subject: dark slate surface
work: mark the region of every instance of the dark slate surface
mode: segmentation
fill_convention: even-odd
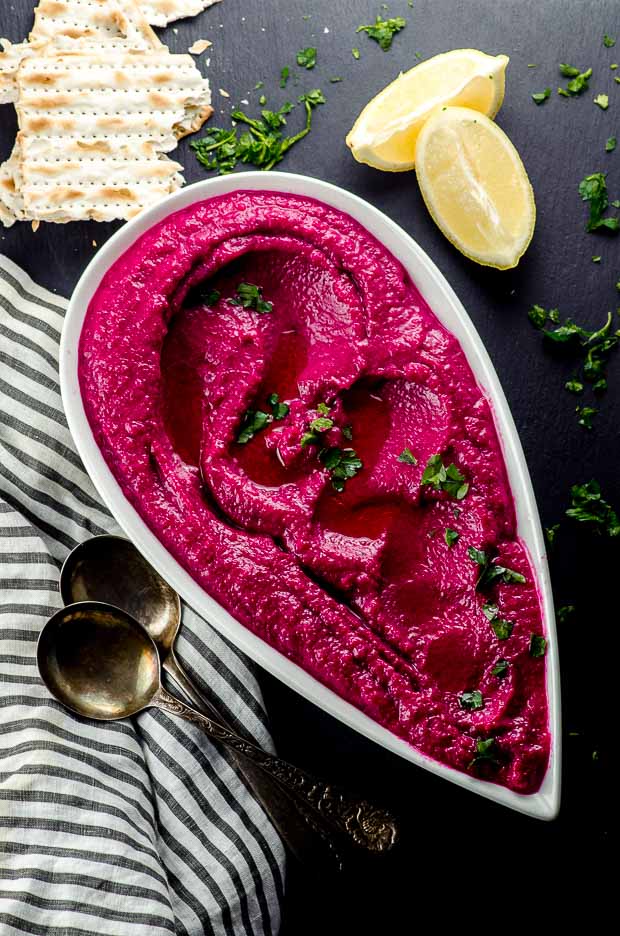
[[[213,48],[197,60],[211,78],[218,120],[224,120],[231,102],[247,99],[257,106],[256,82],[263,79],[270,106],[312,87],[322,86],[329,102],[317,111],[312,135],[290,153],[280,168],[328,179],[371,201],[411,233],[447,276],[477,326],[497,368],[519,428],[544,523],[551,524],[562,518],[571,484],[598,477],[610,501],[620,506],[620,360],[612,361],[609,393],[602,399],[594,431],[576,425],[575,400],[562,386],[574,370],[570,362],[547,351],[525,315],[532,302],[559,309],[593,328],[620,300],[614,285],[620,277],[620,238],[584,233],[585,210],[576,191],[581,177],[595,171],[607,171],[611,198],[620,196],[620,151],[604,153],[605,139],[620,130],[620,88],[608,66],[620,58],[620,6],[617,0],[423,0],[392,0],[390,14],[407,16],[408,24],[387,53],[354,30],[382,9],[376,0],[250,0],[226,0],[198,17],[163,32],[172,50],[184,52],[195,38],[212,38]],[[610,782],[608,764],[616,664],[609,640],[617,626],[615,570],[619,559],[619,543],[597,541],[565,521],[551,562],[558,604],[576,603],[579,614],[560,628],[564,713],[564,791],[561,817],[552,824],[539,823],[483,801],[400,760],[359,737],[265,675],[262,680],[280,753],[389,804],[402,818],[402,843],[397,853],[381,867],[357,870],[334,888],[318,888],[304,872],[291,870],[284,933],[375,931],[392,932],[418,920],[421,906],[441,925],[502,926],[522,913],[529,917],[536,893],[548,900],[566,893],[575,869],[598,870],[610,840]],[[425,211],[413,175],[386,175],[353,163],[342,139],[364,103],[400,71],[433,54],[456,47],[472,47],[510,54],[506,101],[498,119],[521,153],[535,189],[539,217],[533,243],[516,272],[485,270],[464,259],[445,241]],[[89,224],[43,226],[36,235],[24,224],[0,235],[0,248],[44,285],[68,296],[89,258],[117,226]],[[591,90],[576,100],[558,98],[558,61],[594,68]],[[29,28],[33,0],[3,0],[0,11],[0,34],[19,41]],[[8,155],[15,131],[12,107],[0,108],[0,153]],[[294,69],[294,52],[305,45],[317,45],[319,62],[313,73]],[[205,177],[184,141],[178,152],[189,182]],[[287,63],[300,80],[283,93],[277,86],[280,68]],[[555,94],[539,108],[529,95],[548,86]],[[605,113],[592,103],[597,92],[609,93],[610,107]],[[619,36],[615,50],[602,47],[603,32]],[[569,894],[571,902],[594,892],[581,886]],[[549,868],[561,876],[561,889],[548,883]],[[353,45],[361,48],[360,62],[350,55]],[[217,94],[220,87],[231,93],[230,102]],[[334,74],[344,78],[338,85],[327,81]]]

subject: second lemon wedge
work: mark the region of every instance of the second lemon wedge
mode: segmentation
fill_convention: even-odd
[[[419,134],[416,151],[416,171],[419,185],[429,212],[446,237],[466,256],[483,265],[506,269],[516,266],[530,242],[534,231],[536,212],[532,187],[522,162],[513,144],[497,124],[485,116],[469,108],[447,107],[438,111],[427,121]]]
[[[415,164],[415,147],[420,130],[431,114],[444,106],[466,106],[491,117],[495,116],[503,102],[505,86],[505,72],[509,59],[506,55],[491,56],[474,49],[460,49],[436,55],[402,74],[369,102],[359,116],[346,140],[356,160],[386,171],[403,171],[412,169]]]

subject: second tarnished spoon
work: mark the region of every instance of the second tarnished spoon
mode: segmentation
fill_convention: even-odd
[[[181,605],[178,595],[141,555],[131,542],[123,537],[107,534],[88,539],[70,553],[61,569],[60,590],[65,604],[83,601],[103,601],[125,611],[143,625],[157,646],[162,666],[198,710],[204,713],[229,732],[235,730],[229,719],[200,692],[182,667],[174,652],[174,643],[181,621]],[[340,868],[342,863],[334,832],[346,832],[338,815],[340,808],[349,813],[357,801],[299,770],[297,783],[286,782],[292,778],[269,771],[254,758],[248,759],[240,749],[232,745],[232,752],[238,769],[259,799],[285,842],[299,860],[315,864],[327,857],[330,866]],[[323,841],[323,854],[317,853],[317,837]],[[369,804],[359,801],[357,805],[371,808]]]

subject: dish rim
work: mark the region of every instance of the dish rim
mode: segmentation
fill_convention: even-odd
[[[71,435],[92,482],[116,521],[144,556],[179,593],[183,599],[238,648],[273,675],[338,720],[406,760],[483,797],[534,818],[550,821],[558,815],[561,790],[561,710],[559,658],[551,584],[542,529],[528,468],[514,420],[491,359],[471,319],[445,277],[416,241],[389,217],[362,198],[329,182],[294,173],[249,171],[206,179],[176,191],[134,217],[114,233],[87,265],[70,298],[61,335],[59,362],[61,395]],[[205,199],[239,190],[265,191],[312,197],[353,217],[400,261],[440,322],[457,338],[479,385],[491,407],[504,458],[516,512],[518,533],[526,547],[537,578],[547,639],[546,676],[550,741],[550,761],[539,791],[522,795],[499,785],[466,774],[430,758],[356,708],[241,624],[203,589],[161,543],[126,498],[97,445],[85,412],[78,380],[79,339],[88,306],[105,273],[136,239],[169,215]]]

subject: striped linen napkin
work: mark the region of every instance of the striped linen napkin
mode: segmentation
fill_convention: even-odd
[[[263,811],[224,757],[195,726],[154,709],[123,722],[97,723],[71,715],[50,697],[38,676],[35,661],[36,641],[43,622],[59,607],[58,572],[66,553],[80,541],[98,533],[118,531],[80,464],[63,415],[58,383],[58,344],[66,302],[36,285],[20,268],[0,254],[0,933],[62,936],[158,936],[162,934],[256,936],[278,932],[284,872],[284,848]],[[191,673],[214,688],[228,715],[260,744],[272,748],[259,689],[248,660],[186,606],[177,651]]]

